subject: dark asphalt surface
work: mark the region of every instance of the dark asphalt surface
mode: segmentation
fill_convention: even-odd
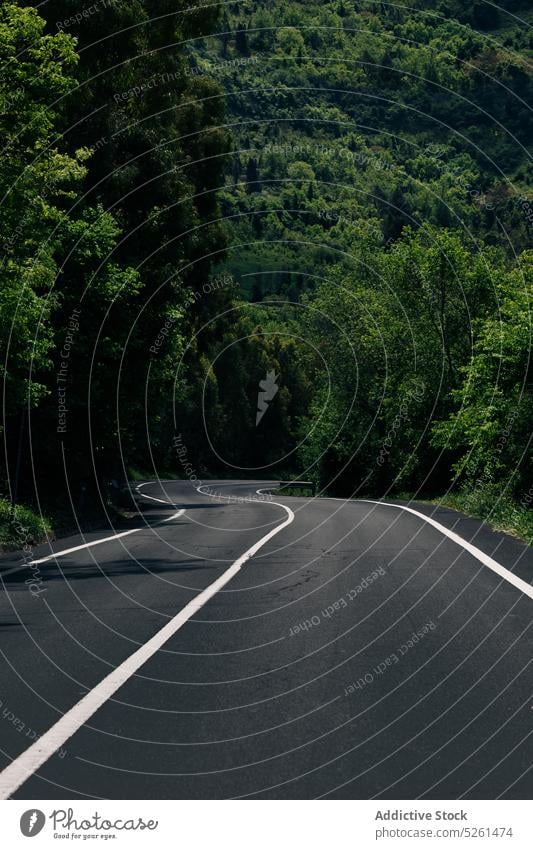
[[[111,798],[201,799],[247,797],[260,798],[525,799],[532,794],[531,616],[533,601],[422,519],[393,507],[362,502],[273,497],[293,510],[296,518],[244,565],[243,569],[117,691],[13,796],[20,799]],[[249,548],[288,516],[280,505],[252,499],[261,482],[209,482],[224,498],[198,493],[188,481],[147,484],[141,492],[173,502],[169,506],[145,499],[143,531],[39,565],[40,594],[35,598],[28,590],[29,567],[7,575],[14,558],[0,562],[4,590],[0,595],[0,770],[7,766],[101,680],[142,645]],[[533,559],[527,546],[446,509],[411,505],[452,529],[531,584]],[[54,543],[55,551],[83,543],[81,537]],[[156,524],[184,507],[185,514],[165,524]],[[110,531],[88,535],[87,540],[107,537]],[[43,547],[33,557],[49,555],[50,547]]]

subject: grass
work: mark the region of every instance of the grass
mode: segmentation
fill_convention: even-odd
[[[13,509],[10,501],[4,498],[0,498],[0,549],[5,551],[22,549],[25,545],[35,545],[46,540],[47,537],[53,534],[52,525],[47,517],[42,517],[29,507],[18,505]]]
[[[127,471],[128,479],[135,482],[151,480],[153,477],[146,470],[142,470],[138,468],[130,466]]]
[[[473,518],[477,518],[485,522],[495,530],[509,534],[529,544],[533,544],[533,511],[528,504],[518,502],[508,497],[502,495],[497,487],[486,486],[470,490],[466,489],[437,498],[431,499],[425,499],[410,493],[397,493],[394,499],[408,501],[412,500],[453,509]],[[284,495],[305,496],[312,496],[311,488],[295,487],[288,486],[276,491]]]
[[[289,486],[280,488],[275,490],[275,492],[285,496],[308,497],[313,497],[313,492],[312,487],[306,487],[301,485],[299,486]]]
[[[462,490],[431,501],[430,503],[451,508],[470,516],[484,521],[496,530],[510,534],[530,544],[533,542],[533,512],[527,504],[517,502],[510,498],[502,495],[493,487],[483,487],[472,490]]]

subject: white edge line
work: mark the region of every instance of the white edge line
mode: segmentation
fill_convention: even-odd
[[[462,547],[469,553],[483,564],[509,583],[533,600],[533,586],[517,576],[481,550],[451,530],[432,518],[412,508],[402,505],[380,501],[376,501],[365,499],[356,499],[353,503],[361,502],[381,505],[406,511],[422,519],[427,523],[434,527],[454,542]]]
[[[111,541],[136,533],[143,529],[133,529],[106,538],[97,540],[67,549],[59,551],[36,560],[29,560],[25,563],[21,564],[6,571],[0,571],[0,577],[4,578],[12,574],[33,566],[38,565],[83,549],[95,546],[107,542]]]
[[[148,495],[140,492],[141,487],[152,484],[159,483],[156,481],[146,481],[135,486],[135,489],[138,494],[139,495],[150,500],[155,501],[159,503],[168,504],[172,506],[176,506],[171,502],[166,499],[162,499]]]
[[[42,736],[0,773],[0,800],[8,799],[23,784],[108,700],[131,677],[226,584],[236,575],[247,561],[274,536],[294,521],[295,515],[291,509],[277,502],[269,502],[281,507],[288,513],[287,519],[264,536],[235,561],[222,575],[193,599],[169,622],[149,640],[107,676],[66,713]]]
[[[148,526],[150,527],[154,527],[160,524],[166,523],[178,518],[185,514],[185,509],[181,509],[171,516],[159,522],[154,525]]]
[[[101,539],[96,540],[56,552],[36,560],[32,560],[12,568],[6,571],[0,571],[0,577],[4,578],[12,574],[23,570],[30,567],[38,565],[81,550],[89,548],[108,542],[112,542],[119,539],[159,525],[180,517],[186,512],[183,508],[170,517],[154,524],[126,531]]]
[[[166,504],[172,506],[176,506],[174,505],[173,505],[169,502],[165,500],[150,496],[143,493],[139,493],[140,496],[159,503]]]
[[[406,511],[420,518],[425,522],[431,525],[464,549],[484,565],[533,600],[533,586],[517,576],[494,559],[453,531],[427,515],[407,506],[388,502],[365,499],[346,499],[330,497],[324,497],[319,500],[332,500],[347,503],[366,503],[385,506]],[[273,487],[266,487],[256,492],[262,492]]]

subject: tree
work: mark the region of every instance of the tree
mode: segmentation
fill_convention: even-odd
[[[531,306],[533,291],[533,251],[521,254],[516,267],[498,280],[499,309],[497,313],[478,320],[474,353],[469,363],[461,369],[462,383],[454,393],[455,408],[448,418],[437,423],[434,428],[434,441],[437,446],[453,452],[457,458],[454,464],[455,475],[468,488],[494,486],[496,491],[521,496],[530,485],[532,472],[531,425],[533,418],[533,377],[531,365],[531,347],[532,339]]]
[[[216,127],[222,122],[223,102],[217,85],[207,77],[189,74],[182,44],[210,30],[219,15],[216,6],[193,11],[188,3],[171,0],[135,0],[107,6],[104,15],[94,14],[74,24],[72,0],[50,0],[44,10],[52,30],[58,21],[70,21],[69,29],[79,40],[78,86],[61,106],[66,144],[71,152],[83,146],[93,152],[86,164],[84,202],[110,210],[120,226],[106,255],[98,257],[88,235],[80,241],[88,267],[97,258],[101,266],[90,283],[82,325],[88,356],[82,357],[82,340],[78,338],[78,369],[71,399],[79,413],[76,423],[77,440],[70,447],[81,475],[91,474],[92,463],[98,476],[123,474],[127,462],[146,464],[165,455],[173,435],[167,431],[173,388],[173,365],[182,353],[185,336],[213,299],[195,299],[210,274],[211,258],[221,254],[225,240],[218,218],[217,198],[212,188],[218,184],[229,137]],[[63,266],[61,284],[65,293],[64,320],[83,289],[76,252]],[[111,223],[106,211],[98,226],[109,236]],[[153,356],[148,355],[163,330],[166,335]],[[145,420],[147,404],[152,427],[147,439]],[[111,287],[99,282],[106,273],[114,279]],[[119,269],[137,269],[122,278]]]
[[[56,253],[61,238],[54,232],[62,217],[61,203],[83,174],[82,155],[75,159],[61,154],[54,145],[54,112],[46,106],[46,98],[59,98],[74,84],[68,73],[77,64],[73,39],[61,33],[53,37],[44,37],[44,21],[32,10],[7,3],[0,8],[0,127],[4,146],[0,163],[0,230],[3,238],[0,274],[0,313],[2,349],[1,372],[7,417],[14,416],[28,404],[34,408],[48,391],[41,378],[51,366],[49,357],[53,342],[52,330],[47,322],[55,302],[47,299],[47,292],[53,285],[58,270]],[[36,333],[40,319],[45,329],[37,340]]]
[[[47,104],[65,96],[75,86],[71,75],[77,64],[74,39],[67,34],[45,35],[45,21],[33,10],[8,3],[0,9],[0,97],[2,101],[1,120],[5,145],[0,166],[1,193],[0,227],[5,236],[0,277],[0,327],[4,346],[1,370],[4,394],[8,476],[15,479],[14,488],[18,490],[21,476],[26,492],[31,491],[29,429],[34,426],[32,444],[34,462],[40,464],[40,447],[56,470],[60,461],[57,433],[64,384],[53,371],[62,358],[72,304],[76,303],[103,258],[116,246],[119,230],[113,217],[99,208],[73,205],[86,175],[90,151],[81,147],[69,155],[60,149],[57,142],[58,108]],[[126,281],[134,287],[136,274],[111,263],[98,274],[97,293],[106,300]],[[70,255],[75,274],[72,279],[65,271],[65,256]]]

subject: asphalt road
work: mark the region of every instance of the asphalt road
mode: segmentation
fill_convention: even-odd
[[[274,503],[255,494],[268,482],[213,482],[201,493],[188,481],[145,484],[140,490],[143,514],[134,532],[96,545],[110,530],[53,543],[54,552],[90,545],[39,563],[51,550],[48,545],[33,553],[33,565],[9,558],[0,561],[3,589],[0,598],[0,796],[24,799],[89,798],[264,798],[525,799],[532,794],[531,611],[532,549],[446,509],[409,505],[480,550],[469,552],[459,540],[398,505],[274,496]]]

